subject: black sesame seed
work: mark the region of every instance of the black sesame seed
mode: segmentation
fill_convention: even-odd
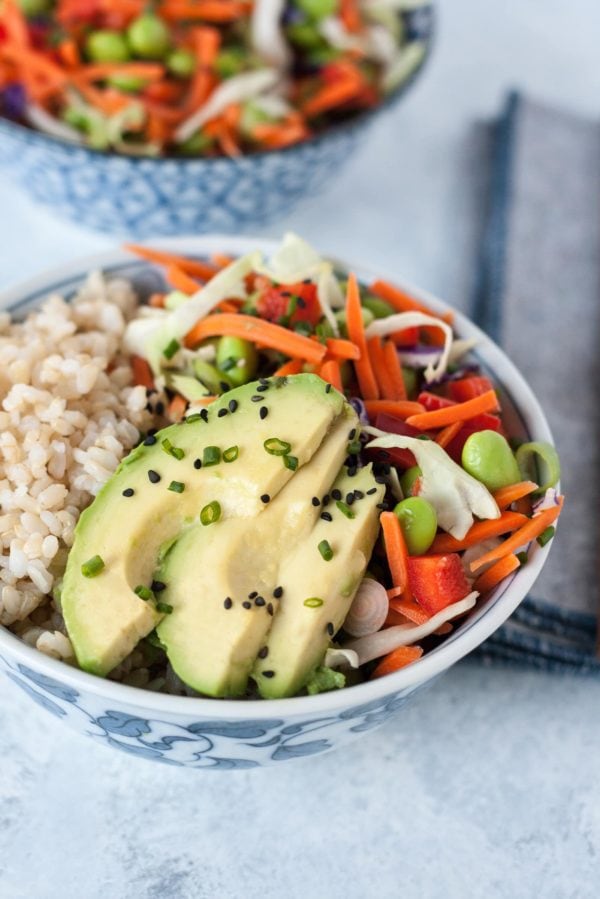
[[[323,512],[320,517],[323,520],[328,521],[332,521],[332,516],[331,514],[327,512]]]
[[[261,384],[256,388],[257,392],[265,392],[269,389],[269,385],[267,384]]]
[[[234,399],[231,399],[228,404],[229,410],[232,414],[233,413],[237,410],[238,406],[238,401]]]
[[[289,291],[285,290],[280,292],[280,295],[284,297],[291,297],[292,295],[293,294]]]
[[[254,395],[251,397],[251,401],[256,403],[257,402],[261,402],[265,399],[263,396],[259,395]]]
[[[266,670],[262,672],[263,676],[267,678],[273,678],[275,675],[275,671],[271,670]]]
[[[342,494],[340,490],[336,488],[334,489],[333,489],[331,493],[331,497],[336,501],[341,500],[342,496]]]
[[[196,458],[193,464],[195,469],[199,470],[202,466],[202,461],[200,458]]]
[[[353,492],[351,492],[346,495],[346,501],[347,505],[351,505],[353,504],[355,500],[355,496]]]
[[[165,408],[164,404],[162,401],[158,401],[155,406],[155,410],[156,414],[160,415],[164,414]]]
[[[260,409],[260,419],[263,420],[267,417],[268,413],[268,408],[264,406],[263,405]]]
[[[357,474],[358,469],[355,467],[351,467],[353,468],[348,468],[347,472],[347,476],[350,477],[355,477]]]
[[[208,410],[204,408],[199,413],[201,417],[204,422],[208,422]]]
[[[334,636],[335,630],[333,623],[329,622],[326,627],[327,632],[330,636]]]
[[[148,477],[151,483],[155,484],[159,482],[161,480],[161,476],[154,470],[150,469],[149,471],[148,469]]]
[[[258,657],[261,659],[264,659],[268,656],[269,650],[267,646],[265,646],[260,649],[258,653]]]
[[[219,418],[220,417],[223,417],[228,414],[228,409],[224,408],[220,408],[217,414]]]
[[[157,443],[157,439],[154,435],[148,434],[142,443],[146,446],[151,446],[156,444]]]
[[[122,495],[125,497],[129,497],[133,496],[135,492],[133,488],[127,488],[122,491]]]
[[[273,597],[277,599],[281,598],[283,594],[284,591],[282,586],[277,586],[273,591]]]
[[[381,502],[376,505],[376,508],[382,511],[387,511],[388,507],[388,503],[386,502]]]
[[[350,441],[352,441],[356,435],[356,430],[354,427],[349,433],[348,437]]]
[[[248,594],[248,599],[253,600],[251,599],[255,599],[258,595],[258,592],[256,591],[252,591],[252,592]]]
[[[267,605],[266,609],[269,615],[272,616],[274,615],[274,609],[273,604],[269,602]]]
[[[158,580],[153,580],[151,583],[151,589],[154,593],[158,593],[164,591],[167,585],[163,582]]]
[[[229,609],[233,606],[233,602],[231,598],[227,597],[224,601],[223,605],[225,609]]]
[[[228,382],[222,381],[221,381],[219,385],[222,393],[228,392],[231,388],[231,386]]]
[[[252,603],[249,601],[244,601],[243,600],[242,605],[244,609],[249,609],[252,607]]]
[[[270,502],[270,495],[268,494],[262,494],[260,498],[263,503],[266,504]]]
[[[377,492],[377,488],[375,487],[373,487],[366,491],[366,494],[369,496],[374,494]]]
[[[323,497],[322,502],[323,506],[327,506],[330,501],[330,496],[329,494],[325,494]]]
[[[386,480],[385,478],[381,476],[378,476],[374,478],[376,483],[381,485],[386,484]]]
[[[297,306],[302,309],[306,309],[306,302],[302,297],[298,296],[297,299]]]
[[[327,383],[325,390],[325,391],[327,394],[331,392],[332,386],[330,383]]]
[[[269,386],[269,381],[267,378],[261,377],[258,380],[260,385],[265,386]]]
[[[355,499],[360,499],[364,498],[364,494],[362,491],[358,490],[354,490],[354,495]]]
[[[259,607],[263,607],[266,603],[265,599],[261,596],[257,596],[255,600],[255,605]]]
[[[313,506],[318,507],[320,504],[320,499],[319,501],[318,497],[313,497],[311,501]]]

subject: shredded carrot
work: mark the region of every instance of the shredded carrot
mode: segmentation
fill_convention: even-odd
[[[463,426],[463,422],[459,421],[451,424],[438,433],[435,440],[442,448],[445,448],[457,435]]]
[[[390,599],[390,608],[397,612],[402,614],[413,623],[418,624],[422,624],[429,620],[431,616],[412,598],[398,598],[397,587],[392,591],[388,591],[388,597],[392,593],[396,593],[395,597]]]
[[[492,589],[520,566],[520,562],[516,555],[510,554],[499,560],[477,578],[473,585],[473,589],[481,593],[487,592]]]
[[[87,81],[103,80],[111,76],[124,76],[145,79],[152,81],[160,80],[164,75],[164,66],[157,63],[133,62],[124,62],[120,63],[101,63],[87,64],[77,69],[73,74]]]
[[[340,392],[343,393],[343,383],[339,363],[334,360],[326,360],[321,366],[319,373],[320,377],[329,383]]]
[[[133,381],[136,386],[143,386],[147,389],[153,389],[155,385],[151,369],[146,359],[136,355],[131,355],[131,365],[133,373]]]
[[[425,304],[417,300],[401,289],[383,280],[377,280],[369,286],[370,292],[387,301],[397,312],[418,311],[431,316],[439,318],[451,325],[454,318],[453,313],[449,312],[440,315]]]
[[[416,645],[412,646],[400,646],[385,656],[382,659],[371,674],[371,679],[378,678],[390,674],[407,666],[418,660],[423,654],[423,649]]]
[[[433,553],[451,553],[461,551],[491,538],[514,531],[526,524],[529,519],[519,513],[507,511],[503,513],[500,518],[475,522],[464,537],[459,540],[448,534],[437,534],[429,551]]]
[[[356,344],[351,341],[339,338],[327,338],[326,343],[328,354],[332,355],[341,360],[351,360],[355,361],[359,359],[361,354],[360,349]]]
[[[379,396],[379,391],[369,358],[363,320],[358,283],[355,275],[351,273],[348,279],[346,303],[346,320],[348,332],[351,341],[359,348],[360,358],[353,361],[362,397],[367,400],[376,400]]]
[[[154,308],[164,308],[166,295],[163,293],[153,293],[150,297],[148,301],[148,305]]]
[[[225,268],[231,264],[234,260],[234,258],[224,254],[214,253],[210,255],[211,261],[217,269],[221,270]]]
[[[270,149],[282,148],[306,139],[310,136],[310,132],[304,121],[292,120],[291,116],[281,123],[258,123],[252,127],[252,138],[266,147]]]
[[[382,341],[380,337],[376,336],[371,338],[367,341],[367,346],[369,358],[374,375],[377,382],[380,395],[387,399],[394,399],[393,394],[394,392],[392,383],[389,376],[383,351]]]
[[[182,19],[193,21],[211,22],[217,24],[224,24],[234,21],[247,13],[249,8],[248,4],[231,0],[164,0],[161,6],[161,14],[166,20],[177,22]]]
[[[217,270],[212,266],[208,264],[197,260],[193,260],[170,252],[158,250],[151,247],[129,243],[124,245],[124,249],[152,262],[165,266],[175,265],[180,269],[187,274],[205,281],[209,281],[216,274]]]
[[[303,113],[310,118],[317,116],[329,110],[343,105],[356,98],[365,87],[365,81],[363,75],[357,67],[348,65],[344,70],[343,76],[330,83],[326,83],[315,92],[302,106]]]
[[[201,289],[201,284],[187,274],[176,264],[172,264],[168,266],[166,273],[166,279],[169,284],[176,289],[191,296]]]
[[[531,519],[501,544],[470,563],[470,569],[474,572],[490,562],[494,562],[508,555],[536,538],[557,519],[562,509],[563,498],[559,497],[559,505],[542,511]]]
[[[420,430],[425,430],[444,427],[458,421],[463,422],[477,415],[498,410],[499,406],[495,390],[490,390],[470,400],[435,410],[410,416],[407,420],[408,424]]]
[[[406,388],[399,358],[394,344],[390,339],[383,344],[383,355],[389,377],[393,395],[389,398],[396,400],[407,400]]]
[[[168,412],[168,417],[173,421],[179,421],[182,419],[188,404],[187,400],[179,394],[176,394],[169,404],[167,412]]]
[[[303,362],[300,360],[290,360],[282,365],[275,371],[274,375],[279,377],[297,374],[303,371]]]
[[[351,33],[357,33],[361,31],[363,24],[359,6],[357,0],[341,0],[340,13],[340,17],[346,30]]]
[[[394,586],[402,589],[402,599],[412,599],[408,577],[408,552],[403,532],[398,517],[392,512],[381,512],[380,520],[388,563]]]
[[[194,326],[185,339],[186,346],[193,348],[208,337],[227,335],[243,338],[257,344],[279,351],[290,357],[317,363],[321,362],[326,352],[326,347],[308,338],[273,323],[251,316],[239,313],[229,314],[210,315],[200,321]]]
[[[367,412],[370,418],[375,418],[379,413],[383,413],[398,417],[398,418],[407,419],[411,416],[424,412],[425,407],[419,403],[411,401],[371,400],[365,400],[364,404]]]
[[[494,493],[494,498],[499,508],[503,509],[507,508],[515,502],[527,496],[537,489],[538,485],[531,481],[524,481],[502,488]]]

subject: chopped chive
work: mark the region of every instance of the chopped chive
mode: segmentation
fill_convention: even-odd
[[[134,593],[140,598],[145,601],[148,601],[154,599],[154,595],[152,590],[148,587],[144,585],[139,585],[134,588]]]
[[[291,451],[291,444],[276,437],[272,437],[264,441],[263,447],[269,454],[279,456],[285,456]]]
[[[324,603],[323,599],[316,597],[311,597],[304,600],[303,605],[309,608],[317,608],[323,605]]]
[[[425,434],[420,434],[416,439],[427,441],[430,441],[432,438],[429,436]]]
[[[525,550],[520,552],[515,555],[518,559],[521,567],[525,565],[528,561],[528,554]]]
[[[95,577],[102,571],[105,566],[103,559],[98,555],[96,555],[91,558],[82,564],[81,568],[81,572],[84,577],[89,578]]]
[[[537,538],[537,543],[542,547],[551,541],[555,534],[555,530],[554,526],[548,526]]]
[[[347,453],[350,455],[354,455],[358,454],[361,450],[361,445],[360,441],[356,440],[349,443],[347,447]]]
[[[226,464],[234,461],[238,458],[239,452],[239,447],[236,445],[223,450],[223,460]]]
[[[347,504],[342,501],[337,501],[336,504],[337,508],[341,511],[344,516],[350,519],[355,518],[355,513]]]
[[[163,349],[163,355],[166,359],[171,360],[175,355],[180,348],[180,343],[176,339],[172,339],[167,346]]]
[[[221,513],[221,507],[218,501],[213,501],[202,508],[200,515],[200,520],[203,525],[208,525],[216,522],[219,520]]]
[[[197,412],[190,415],[185,418],[185,423],[191,423],[196,422],[203,419],[201,413]]]
[[[328,541],[323,539],[318,545],[318,549],[320,554],[325,561],[330,561],[333,557],[334,553]]]
[[[161,442],[161,445],[164,451],[175,459],[179,460],[183,459],[185,454],[183,449],[173,446],[168,438],[164,438]]]
[[[180,494],[184,492],[185,486],[182,482],[175,481],[171,481],[168,487],[168,490]]]
[[[290,470],[293,471],[297,470],[298,466],[298,458],[292,455],[284,455],[283,459],[285,467]]]
[[[218,447],[214,446],[209,446],[204,448],[202,462],[204,466],[210,466],[218,464],[221,460],[221,451]]]
[[[156,610],[160,613],[170,615],[173,611],[173,606],[167,603],[163,602],[158,602],[156,606]]]

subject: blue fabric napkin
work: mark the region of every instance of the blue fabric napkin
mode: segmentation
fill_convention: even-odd
[[[486,660],[510,664],[519,663],[547,670],[581,673],[600,673],[600,663],[595,655],[598,599],[600,488],[600,123],[545,106],[514,93],[509,96],[503,113],[492,128],[488,208],[482,242],[473,317],[506,351],[529,381],[547,413],[561,457],[563,472],[562,485],[567,501],[548,562],[529,596],[505,625],[486,642],[479,652]]]

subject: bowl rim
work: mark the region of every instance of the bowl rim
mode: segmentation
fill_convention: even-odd
[[[84,153],[97,160],[103,160],[108,164],[113,160],[124,160],[134,165],[142,162],[147,166],[170,162],[185,165],[196,163],[241,165],[248,164],[247,160],[270,158],[289,155],[300,148],[318,146],[335,136],[349,134],[372,121],[380,114],[392,108],[412,86],[422,73],[431,56],[435,35],[437,10],[435,0],[431,0],[427,5],[430,10],[431,20],[431,30],[423,42],[426,50],[417,66],[406,79],[376,106],[362,110],[347,119],[335,123],[316,133],[307,139],[285,147],[258,151],[235,157],[223,155],[211,157],[195,156],[179,156],[172,154],[156,157],[121,153],[111,150],[100,150],[83,144],[76,144],[0,115],[0,132],[10,133],[15,132],[20,139],[30,140],[43,145],[64,150],[67,154]]]
[[[118,704],[139,707],[154,713],[218,719],[252,719],[270,717],[295,717],[306,714],[326,712],[373,703],[401,691],[413,688],[445,671],[478,646],[504,623],[528,593],[547,559],[552,542],[542,548],[536,545],[527,565],[518,570],[492,593],[484,608],[475,611],[466,630],[457,632],[417,662],[385,677],[327,693],[270,700],[211,699],[157,693],[95,676],[50,657],[27,645],[5,627],[0,626],[0,655],[5,654],[83,692],[89,692]],[[507,392],[531,439],[554,442],[547,420],[531,388],[513,363],[494,342],[462,313],[430,293],[391,275],[390,280],[438,312],[453,311],[455,316],[454,326],[460,336],[478,338],[477,355],[495,374],[502,373],[499,382]],[[0,293],[0,310],[9,311],[28,302],[36,306],[50,291],[79,282],[93,270],[111,271],[139,261],[124,250],[110,250],[79,258],[45,271]],[[164,238],[144,242],[149,246],[183,254],[206,256],[215,251],[238,255],[258,248],[269,254],[280,241],[252,236],[208,235]],[[359,279],[367,281],[387,276],[360,264],[351,265],[325,252],[324,257],[333,260],[342,270],[355,271]],[[140,268],[152,267],[152,263],[139,259]]]

